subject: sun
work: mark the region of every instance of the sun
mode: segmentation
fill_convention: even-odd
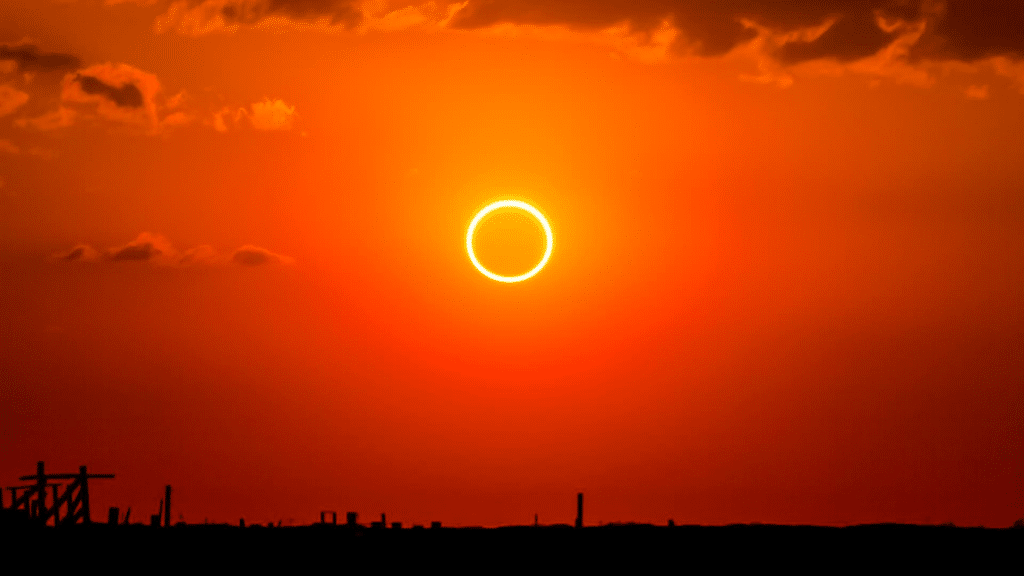
[[[496,281],[506,283],[517,283],[528,279],[534,276],[545,266],[549,259],[553,248],[553,234],[549,223],[540,211],[528,203],[517,200],[501,200],[490,204],[478,212],[470,223],[466,237],[466,250],[471,261],[478,271],[485,276]],[[544,231],[546,239],[546,246],[544,254],[539,263],[531,270],[523,274],[515,276],[504,276],[496,274],[485,268],[479,261],[474,253],[473,244],[474,233],[481,220],[492,212],[502,208],[514,208],[522,210],[534,217],[541,225]]]

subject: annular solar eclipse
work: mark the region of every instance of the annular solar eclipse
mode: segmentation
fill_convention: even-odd
[[[553,234],[549,223],[540,211],[528,203],[517,200],[501,200],[490,204],[477,213],[468,227],[466,238],[466,250],[471,261],[478,271],[485,276],[496,281],[506,283],[517,283],[528,279],[534,276],[545,266],[549,259],[553,248]],[[544,255],[536,266],[524,274],[513,276],[504,276],[492,272],[481,264],[474,253],[473,242],[474,234],[478,225],[489,214],[501,208],[513,208],[523,210],[535,218],[541,225],[545,233],[546,245]]]

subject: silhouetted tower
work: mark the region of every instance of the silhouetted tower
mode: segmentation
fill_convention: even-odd
[[[575,522],[575,528],[583,528],[583,493],[577,493],[577,516]]]
[[[166,485],[165,489],[164,510],[164,527],[171,527],[171,495],[172,489],[170,485]]]

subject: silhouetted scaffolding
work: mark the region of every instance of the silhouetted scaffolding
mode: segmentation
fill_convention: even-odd
[[[89,474],[86,466],[80,466],[78,474],[46,474],[44,461],[38,461],[35,475],[20,476],[21,481],[36,481],[31,485],[6,487],[11,493],[12,509],[19,511],[32,522],[45,525],[53,521],[53,525],[62,525],[91,522],[88,479],[114,479],[114,474]],[[71,480],[70,484],[61,492],[62,483],[51,483],[50,480]],[[0,504],[2,504],[2,492],[0,492]],[[48,498],[48,488],[52,494]]]

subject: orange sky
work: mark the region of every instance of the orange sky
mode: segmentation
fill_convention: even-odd
[[[81,465],[119,475],[92,490],[97,520],[108,505],[132,506],[134,519],[156,512],[164,483],[175,486],[175,509],[188,521],[312,521],[322,508],[415,523],[439,520],[454,526],[573,521],[575,491],[587,493],[586,521],[840,523],[889,521],[1005,526],[1024,515],[1024,425],[1024,43],[1009,26],[1023,9],[1008,3],[850,1],[821,3],[732,0],[695,12],[688,2],[477,0],[457,4],[334,0],[12,1],[0,5],[0,485],[12,485],[40,459],[59,472]],[[544,212],[555,231],[555,249],[547,268],[525,283],[502,285],[477,273],[464,251],[465,230],[476,211],[497,198],[526,199]],[[481,258],[513,268],[542,251],[535,226],[482,229]]]

